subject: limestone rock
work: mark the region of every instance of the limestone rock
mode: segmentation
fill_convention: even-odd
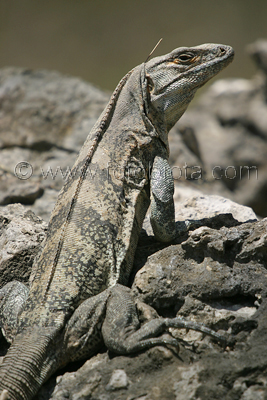
[[[188,198],[183,202],[175,201],[175,207],[176,221],[183,221],[188,219],[199,220],[205,218],[211,218],[217,215],[222,214],[226,214],[231,213],[235,219],[241,222],[245,222],[251,220],[257,220],[257,217],[252,209],[248,207],[243,206],[223,197],[215,195],[200,195],[198,196],[193,196]]]
[[[46,235],[46,223],[35,215],[32,211],[25,209],[21,204],[14,204],[6,207],[1,207],[0,212],[0,288],[9,281],[16,280],[27,283],[30,275],[33,261],[41,248],[41,244]]]
[[[224,398],[228,400],[260,398],[267,393],[266,372],[267,368],[266,345],[267,276],[266,271],[267,241],[266,237],[267,220],[241,223],[228,214],[222,214],[200,220],[204,224],[196,228],[192,227],[184,236],[177,238],[177,243],[171,246],[161,245],[151,238],[148,246],[148,238],[141,237],[136,255],[136,263],[144,246],[149,257],[134,279],[133,292],[137,298],[155,307],[161,316],[177,316],[200,323],[204,323],[222,334],[232,334],[236,342],[231,347],[225,348],[210,338],[199,333],[182,329],[170,329],[171,334],[182,342],[179,349],[179,355],[174,351],[159,347],[131,356],[115,356],[104,351],[86,362],[74,372],[67,372],[59,379],[51,378],[43,387],[35,400],[92,398],[115,400],[119,398],[148,400],[154,398],[187,400],[191,398],[206,399]],[[118,386],[111,384],[119,369],[123,378]]]
[[[79,79],[62,75],[56,72],[46,71],[35,71],[19,68],[2,68],[0,72],[0,101],[1,105],[0,124],[0,149],[1,153],[0,170],[0,204],[4,205],[19,202],[25,205],[32,205],[31,209],[38,213],[48,221],[49,213],[41,207],[35,207],[35,201],[44,195],[49,211],[53,208],[55,199],[46,195],[46,190],[54,189],[58,192],[61,188],[75,160],[80,149],[92,127],[108,101],[110,95]],[[21,163],[27,163],[28,167],[20,169]]]
[[[68,143],[78,151],[87,136],[89,126],[84,121],[95,120],[108,100],[108,95],[93,86],[86,83],[79,79],[62,75],[56,72],[42,71],[35,71],[17,68],[5,68],[0,71],[0,90],[1,112],[0,141],[0,147],[17,146],[37,149],[42,151],[53,146],[62,147],[68,147]],[[79,132],[76,142],[68,139],[74,131]],[[91,126],[93,122],[88,122]]]

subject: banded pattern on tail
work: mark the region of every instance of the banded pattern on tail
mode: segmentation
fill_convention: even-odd
[[[19,334],[11,346],[0,367],[1,382],[0,383],[0,394],[3,389],[7,390],[8,395],[3,394],[3,399],[18,400],[25,400],[31,398],[35,395],[42,384],[47,378],[47,374],[51,374],[51,365],[56,363],[53,357],[48,357],[54,353],[51,350],[54,335],[50,329],[44,333],[39,327],[38,331],[31,330],[31,332]]]

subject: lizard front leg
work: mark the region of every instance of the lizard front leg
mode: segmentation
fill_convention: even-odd
[[[22,310],[28,296],[29,290],[23,283],[16,281],[8,282],[4,287],[0,289],[0,329],[3,335],[8,342],[12,343],[17,331],[17,326],[18,316]]]
[[[154,234],[156,239],[162,242],[171,242],[175,237],[176,232],[175,223],[175,214],[173,197],[174,191],[174,186],[172,172],[167,160],[159,156],[155,156],[151,174],[151,212],[150,219]]]

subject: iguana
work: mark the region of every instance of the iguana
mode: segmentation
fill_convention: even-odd
[[[185,111],[197,90],[232,61],[235,51],[229,46],[214,44],[205,44],[189,48],[178,48],[166,55],[154,58],[132,69],[119,83],[105,109],[89,135],[82,148],[68,180],[61,190],[49,223],[47,238],[39,259],[35,262],[30,280],[30,291],[21,282],[10,282],[0,290],[0,325],[3,334],[11,345],[0,367],[0,399],[31,399],[52,373],[69,362],[87,357],[96,352],[103,340],[108,349],[121,354],[126,354],[160,344],[177,345],[177,341],[167,332],[169,327],[186,327],[202,331],[221,339],[220,335],[203,326],[175,318],[153,318],[140,326],[136,304],[127,285],[140,232],[149,204],[151,208],[151,222],[156,239],[167,243],[176,237],[173,197],[174,186],[169,163],[168,132]]]

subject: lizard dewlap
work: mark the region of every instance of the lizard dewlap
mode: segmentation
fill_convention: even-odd
[[[121,354],[127,354],[161,344],[177,345],[176,339],[166,332],[169,327],[186,327],[207,333],[220,340],[224,338],[204,326],[174,318],[155,318],[140,327],[134,300],[127,285],[140,232],[149,204],[151,208],[151,222],[156,239],[165,242],[173,240],[176,236],[173,198],[174,184],[168,161],[169,152],[168,132],[185,111],[197,89],[223,69],[232,61],[234,53],[232,47],[219,44],[205,44],[200,46],[188,48],[179,48],[166,55],[154,58],[134,68],[120,81],[109,102],[84,144],[73,168],[80,173],[72,173],[60,193],[49,223],[47,238],[40,258],[35,262],[30,281],[30,290],[18,282],[10,282],[0,290],[0,325],[3,335],[12,344],[0,367],[0,399],[26,400],[32,399],[42,385],[55,371],[69,362],[89,357],[96,352],[104,341],[108,349]],[[12,308],[14,301],[18,306]]]

